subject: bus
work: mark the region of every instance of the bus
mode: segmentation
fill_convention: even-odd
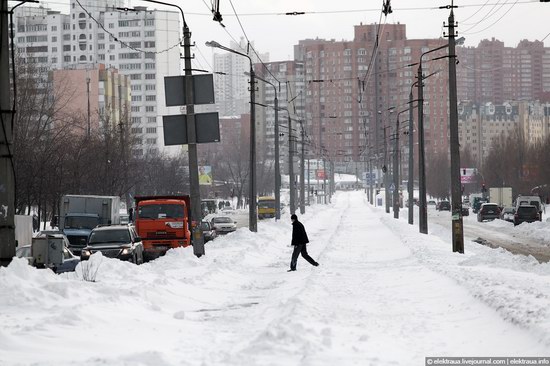
[[[258,217],[259,219],[270,218],[274,218],[276,215],[276,211],[275,198],[270,196],[265,196],[263,197],[259,197],[258,200]]]

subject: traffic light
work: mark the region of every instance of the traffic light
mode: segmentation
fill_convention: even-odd
[[[466,169],[463,169],[463,175],[466,175]]]

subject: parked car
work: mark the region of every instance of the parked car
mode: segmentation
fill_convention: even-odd
[[[462,216],[469,216],[469,208],[466,206],[462,206],[462,212],[461,210]]]
[[[480,208],[477,214],[477,221],[482,222],[485,220],[492,220],[496,219],[500,217],[500,210],[497,204],[495,203],[484,203],[482,204],[481,204]]]
[[[230,217],[224,216],[216,216],[218,217],[214,217],[211,221],[211,224],[217,235],[225,234],[236,231],[236,222],[231,219]]]
[[[427,203],[427,206],[436,206],[437,208],[437,205],[435,201],[431,200],[430,199]]]
[[[204,241],[205,243],[212,240],[216,238],[217,235],[216,232],[208,221],[201,221],[200,226],[201,230],[203,233],[204,237]]]
[[[436,208],[437,210],[442,211],[451,211],[451,206],[449,201],[441,201],[437,204]]]
[[[144,249],[143,244],[134,227],[129,225],[115,225],[94,228],[90,234],[86,247],[81,251],[81,260],[87,260],[93,254],[99,251],[106,257],[115,258],[122,260],[131,261],[132,263],[139,264],[143,263],[143,255]]]
[[[65,243],[63,251],[63,263],[57,266],[52,266],[48,267],[53,271],[58,274],[62,273],[75,271],[76,266],[80,263],[80,258],[73,253],[68,246],[68,240],[64,234],[58,233],[53,234],[51,233],[45,234],[45,232],[40,232],[36,237],[45,237],[46,235],[59,236],[63,236],[64,242]],[[32,266],[33,262],[31,245],[25,245],[17,248],[16,253],[16,257],[21,258],[26,258]]]
[[[540,220],[540,214],[537,206],[533,205],[522,205],[517,207],[517,209],[514,215],[514,225],[518,225],[524,222],[528,222],[529,223]]]
[[[500,218],[503,220],[510,222],[514,222],[515,207],[506,207],[501,211]]]
[[[525,196],[521,195],[517,197],[516,202],[516,210],[517,210],[519,206],[526,205],[533,205],[537,207],[537,210],[539,214],[539,221],[542,221],[542,215],[544,207],[540,197],[538,196]]]

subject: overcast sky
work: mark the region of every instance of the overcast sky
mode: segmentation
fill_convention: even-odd
[[[271,61],[293,59],[293,46],[301,39],[320,37],[326,39],[347,40],[353,39],[353,25],[376,23],[380,21],[383,0],[231,0],[220,0],[220,10],[224,20],[225,30],[217,23],[213,21],[209,9],[212,0],[164,0],[182,6],[186,20],[192,32],[192,41],[196,42],[198,48],[196,52],[197,60],[204,68],[208,68],[207,61],[211,64],[212,50],[204,45],[205,41],[214,40],[228,47],[232,38],[238,40],[244,35],[232,9],[233,4],[248,38],[253,41],[258,52],[269,52]],[[459,25],[458,29],[459,35],[466,38],[465,46],[476,46],[480,40],[494,37],[505,42],[506,46],[515,46],[522,39],[541,40],[550,33],[548,18],[550,11],[550,3],[541,3],[537,0],[456,0],[455,18]],[[449,10],[436,8],[450,4],[450,0],[390,0],[393,11],[383,22],[407,24],[407,38],[440,38],[443,33],[443,22],[447,22]],[[130,0],[129,6],[147,6],[151,8],[166,9],[169,8],[139,0]],[[52,0],[40,3],[58,8],[69,0]],[[277,14],[305,11],[305,15],[290,16]],[[548,45],[550,41],[550,36],[544,41]],[[63,10],[68,11],[68,5]]]

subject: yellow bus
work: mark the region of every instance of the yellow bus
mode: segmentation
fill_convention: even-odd
[[[275,198],[270,196],[266,196],[264,197],[259,197],[258,200],[258,217],[259,219],[268,218],[274,218],[276,214],[276,211]]]

